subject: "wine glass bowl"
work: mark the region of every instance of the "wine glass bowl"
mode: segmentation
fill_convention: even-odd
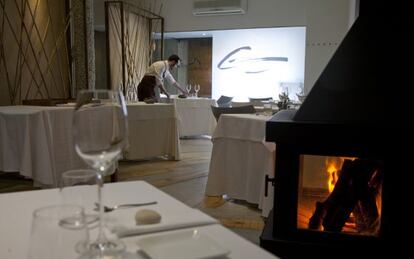
[[[200,89],[200,85],[198,84],[197,83],[194,87],[195,93],[195,97],[198,97],[198,93]]]
[[[186,88],[188,93],[189,94],[190,94],[192,87],[192,85],[191,84],[187,84]]]
[[[114,91],[98,90],[84,90],[79,93],[77,101],[77,106],[75,110],[74,121],[74,128],[75,150],[84,161],[93,168],[105,173],[110,166],[120,154],[125,144],[126,135],[127,131],[126,126],[126,112],[125,103],[122,96],[117,96]]]
[[[81,90],[78,95],[73,122],[73,134],[76,152],[87,164],[95,170],[98,187],[98,202],[102,205],[102,189],[105,176],[113,164],[118,159],[126,145],[127,139],[127,112],[124,97],[120,91],[104,90]],[[126,247],[118,240],[108,240],[103,229],[103,209],[99,209],[99,232],[97,240],[89,245],[90,254],[113,255],[118,252],[122,252]]]

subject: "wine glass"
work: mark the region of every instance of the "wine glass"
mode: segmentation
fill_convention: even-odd
[[[126,144],[127,138],[127,112],[124,97],[120,91],[104,90],[81,90],[77,97],[76,106],[74,114],[73,124],[75,149],[78,155],[90,166],[95,169],[98,187],[98,195],[99,211],[98,236],[96,240],[89,245],[89,251],[91,255],[110,256],[122,253],[125,249],[125,245],[117,239],[112,238],[110,241],[106,236],[103,221],[103,213],[102,190],[105,176],[113,163],[117,160]]]
[[[186,89],[187,89],[189,96],[191,91],[192,85],[191,84],[187,84]]]
[[[60,187],[60,193],[62,198],[63,204],[67,204],[78,205],[85,209],[85,217],[86,223],[90,224],[95,222],[99,219],[97,213],[92,210],[96,201],[96,195],[91,195],[90,190],[91,186],[96,184],[96,174],[95,170],[91,169],[77,169],[73,170],[66,171],[62,173]]]
[[[198,93],[200,89],[200,85],[198,84],[197,83],[194,87],[195,93],[195,97],[198,98]]]

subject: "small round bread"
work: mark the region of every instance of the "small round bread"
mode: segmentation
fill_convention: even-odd
[[[153,210],[147,209],[141,209],[137,211],[135,215],[135,220],[137,225],[148,224],[152,224],[159,223],[161,220],[161,215],[157,212]]]

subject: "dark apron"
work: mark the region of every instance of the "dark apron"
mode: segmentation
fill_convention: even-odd
[[[137,91],[138,89],[138,99],[139,101],[143,101],[148,98],[156,98],[155,91],[156,84],[156,80],[155,76],[151,76],[145,75],[142,79],[138,86]]]

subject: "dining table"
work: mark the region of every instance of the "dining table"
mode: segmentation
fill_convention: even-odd
[[[213,146],[211,156],[208,179],[205,191],[205,195],[210,196],[219,196],[228,195],[230,198],[242,200],[258,205],[258,208],[262,210],[262,215],[266,218],[273,207],[273,188],[268,188],[269,192],[267,196],[265,194],[265,176],[268,175],[271,179],[274,175],[275,156],[276,144],[265,141],[266,125],[266,121],[270,119],[271,115],[253,114],[222,114],[212,137]]]
[[[216,125],[216,121],[213,115],[211,110],[211,106],[216,106],[217,104],[215,100],[210,98],[198,97],[192,97],[180,98],[177,96],[173,96],[169,99],[165,98],[161,98],[161,102],[166,102],[174,104],[176,108],[178,121],[179,135],[181,137],[190,137],[194,136],[207,135],[211,136],[214,130]]]
[[[59,107],[51,106],[27,106],[23,105],[9,106],[0,106],[0,171],[18,173],[22,176],[33,180],[35,186],[52,187],[57,187],[62,173],[69,170],[89,168],[87,164],[76,154],[74,143],[72,125],[74,109],[74,104],[67,104]],[[147,104],[143,102],[127,104],[128,120],[128,143],[123,155],[123,159],[134,160],[143,160],[162,156],[172,160],[180,160],[180,143],[178,129],[178,119],[174,104]],[[95,113],[94,119],[105,120],[104,114]],[[101,127],[100,131],[106,131],[105,127]]]
[[[126,203],[137,203],[155,201],[157,203],[137,208],[131,208],[113,211],[105,214],[105,224],[126,246],[127,251],[136,258],[148,258],[147,254],[157,253],[167,255],[167,257],[160,256],[155,258],[177,258],[172,255],[178,253],[185,258],[191,258],[192,253],[197,252],[190,246],[196,246],[208,255],[213,256],[215,252],[220,252],[228,258],[277,258],[267,251],[239,236],[223,226],[215,219],[197,209],[192,208],[144,181],[130,181],[105,184],[103,190],[104,204],[111,205]],[[0,259],[20,259],[27,258],[30,242],[32,214],[38,208],[62,203],[59,188],[0,194],[0,206],[3,210],[0,214]],[[155,224],[147,225],[136,225],[134,216],[138,209],[154,210],[161,215],[161,221]],[[95,197],[96,190],[95,186],[90,186],[85,193],[85,197]],[[97,233],[96,228],[90,228],[90,240],[94,240]],[[208,247],[213,244],[216,249],[213,253]],[[93,208],[85,208],[86,211]]]
[[[42,186],[58,186],[61,173],[68,170],[84,168],[88,167],[79,156],[75,153],[72,131],[73,107],[30,106],[16,105],[18,106],[0,106],[0,171],[7,172],[17,172],[22,176],[28,178],[33,179],[35,185]]]
[[[132,102],[127,104],[128,116],[128,130],[129,134],[128,139],[128,147],[124,153],[124,158],[130,160],[137,160],[150,159],[159,156],[165,156],[172,160],[180,160],[180,145],[178,125],[178,118],[176,108],[173,104],[163,103],[158,103],[148,104],[144,102]]]

